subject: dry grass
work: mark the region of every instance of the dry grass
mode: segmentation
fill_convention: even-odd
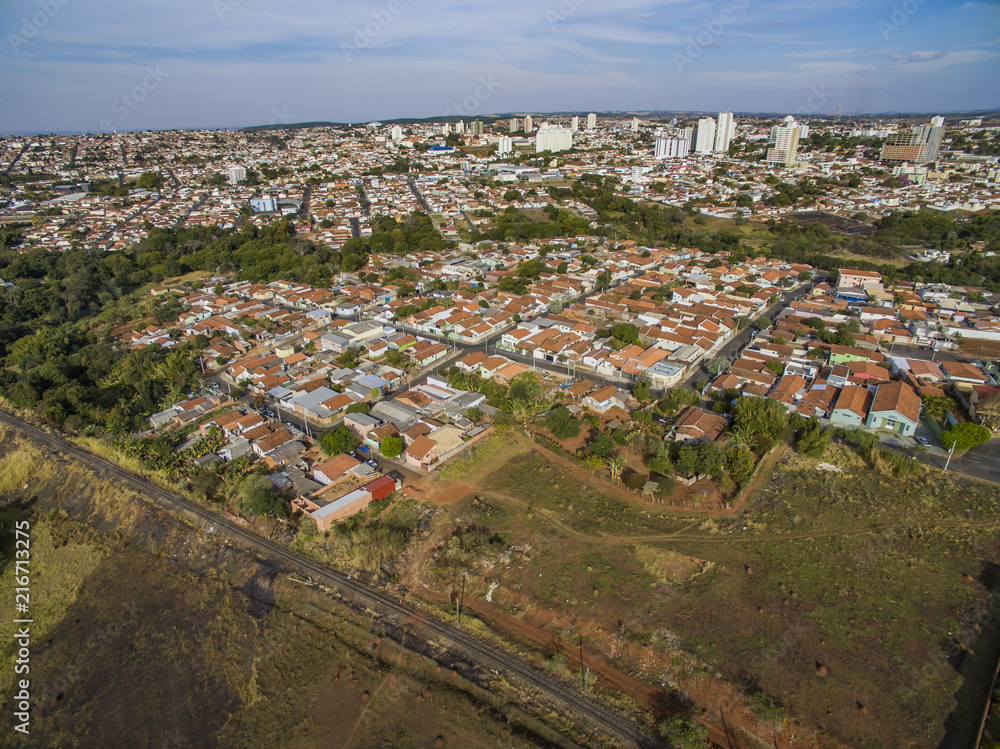
[[[40,456],[37,450],[20,444],[17,449],[0,459],[0,495],[13,491],[27,488],[28,481],[37,470],[40,462]]]
[[[712,562],[681,554],[672,550],[666,550],[644,545],[636,545],[635,551],[636,556],[642,563],[647,572],[662,583],[673,586],[681,585],[714,569],[716,565]]]

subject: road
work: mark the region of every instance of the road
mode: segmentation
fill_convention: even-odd
[[[533,668],[522,661],[471,636],[462,630],[426,617],[397,599],[344,573],[321,566],[239,525],[223,516],[205,509],[65,440],[5,414],[0,414],[0,423],[20,431],[37,443],[59,451],[93,469],[98,476],[109,476],[170,510],[181,512],[215,528],[220,533],[244,543],[254,550],[333,589],[348,600],[375,610],[381,617],[417,626],[429,632],[426,641],[449,642],[457,646],[455,655],[486,671],[502,672],[530,685],[571,710],[587,715],[595,726],[632,746],[652,749],[661,745],[637,726],[608,709],[592,701],[566,685]]]
[[[496,346],[496,339],[509,329],[487,338],[483,343],[471,344],[450,339],[399,323],[393,323],[393,326],[419,336],[455,347],[460,354],[459,358],[472,353],[479,352],[500,356],[522,363],[530,365],[535,369],[577,379],[587,378],[599,385],[613,385],[617,387],[630,386],[631,382],[623,378],[604,377],[593,372],[575,366],[554,362],[540,361],[531,357],[516,353]],[[494,345],[490,351],[491,337]],[[441,364],[436,364],[435,368],[440,368]]]
[[[735,360],[743,349],[752,342],[757,332],[756,328],[751,325],[736,335],[713,356],[727,359],[731,361]],[[780,301],[765,310],[760,319],[767,318],[772,325],[781,313],[791,302],[800,300],[809,294],[814,285],[815,280],[793,291],[784,293],[784,302]],[[710,382],[717,377],[712,374],[702,365],[693,369],[677,387],[691,387],[696,378]]]

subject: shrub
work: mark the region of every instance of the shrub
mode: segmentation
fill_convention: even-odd
[[[627,488],[634,491],[641,491],[646,483],[646,478],[638,473],[630,472],[622,478]]]

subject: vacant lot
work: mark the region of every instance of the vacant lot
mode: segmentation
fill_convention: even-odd
[[[841,467],[841,472],[818,470],[818,461],[794,455],[771,472],[740,518],[703,520],[611,496],[551,461],[543,451],[515,452],[490,475],[462,477],[480,485],[479,502],[469,498],[451,507],[455,527],[434,552],[427,577],[439,590],[450,590],[457,573],[468,573],[466,596],[487,597],[503,609],[572,642],[582,635],[586,647],[650,683],[678,685],[702,707],[725,706],[728,724],[769,739],[772,726],[780,737],[817,735],[855,746],[938,746],[960,682],[957,670],[965,647],[974,650],[976,610],[988,600],[1000,536],[997,487],[937,473],[903,480],[870,468],[846,449],[833,446],[821,461]],[[783,724],[769,697],[793,719]]]

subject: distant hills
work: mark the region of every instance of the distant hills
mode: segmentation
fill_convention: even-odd
[[[585,116],[590,112],[576,111],[558,111],[554,112],[515,112],[486,115],[453,115],[418,118],[402,118],[374,120],[385,125],[408,125],[480,120],[486,124],[515,117],[523,118],[527,113],[535,118]],[[888,112],[865,114],[840,114],[840,121],[869,120],[884,118],[901,119],[927,119],[934,116],[941,115],[951,118],[1000,117],[1000,109],[944,112],[936,111],[923,112]],[[600,117],[690,118],[717,114],[716,110],[693,110],[677,111],[665,110],[617,111],[595,112]],[[294,130],[326,127],[344,129],[365,125],[369,121],[353,123],[316,121],[310,122],[248,126],[240,129],[241,132],[256,132],[272,130]],[[790,112],[761,112],[735,111],[734,115],[739,117],[780,118],[787,116]],[[810,119],[833,119],[838,116],[830,112],[804,115]]]

